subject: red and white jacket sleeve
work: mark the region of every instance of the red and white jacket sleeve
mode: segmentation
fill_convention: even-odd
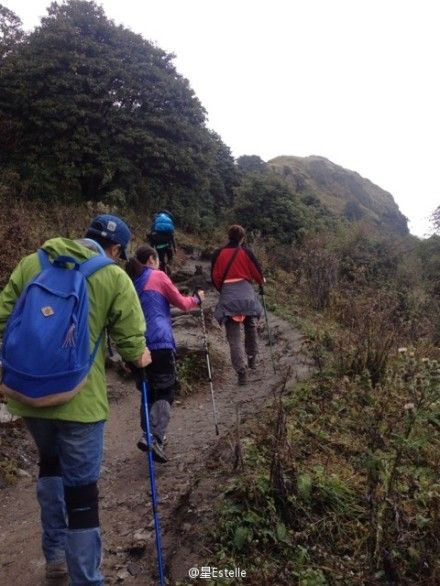
[[[186,296],[182,295],[167,275],[163,272],[161,272],[160,280],[161,292],[170,304],[171,305],[183,311],[189,311],[200,304],[199,298],[196,295],[192,296]]]

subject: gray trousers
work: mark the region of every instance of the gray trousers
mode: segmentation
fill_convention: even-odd
[[[241,323],[229,318],[225,320],[226,336],[229,344],[230,350],[231,361],[234,368],[237,372],[244,370],[248,364],[246,358],[258,355],[257,334],[257,318],[254,316],[246,316],[244,323],[244,348],[243,350],[241,331]]]

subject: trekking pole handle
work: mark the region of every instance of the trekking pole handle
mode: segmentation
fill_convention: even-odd
[[[199,301],[199,305],[202,305],[203,301],[200,295],[199,296],[199,291],[203,291],[204,290],[200,287],[196,287],[193,293],[193,295],[197,297]]]
[[[135,376],[139,376],[141,382],[145,382],[149,379],[147,379],[146,370],[145,368],[140,368],[133,363],[131,362],[127,362],[126,364],[130,370]]]

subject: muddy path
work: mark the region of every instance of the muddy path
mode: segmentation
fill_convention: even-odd
[[[198,547],[214,504],[220,497],[221,467],[229,467],[234,457],[233,435],[238,417],[241,422],[260,416],[273,397],[273,391],[280,382],[280,373],[290,365],[293,379],[301,379],[308,375],[309,367],[300,350],[302,335],[288,323],[270,314],[275,356],[279,372],[273,372],[264,322],[260,326],[260,353],[257,369],[251,373],[246,386],[237,387],[236,376],[229,366],[229,356],[224,334],[212,318],[212,310],[218,295],[208,287],[205,308],[210,347],[218,364],[224,363],[224,368],[213,369],[214,390],[219,418],[219,435],[215,435],[211,396],[208,382],[202,384],[190,395],[177,397],[173,407],[166,450],[170,462],[156,465],[156,480],[160,503],[160,514],[164,555],[168,584],[195,583],[187,578],[189,567],[205,565],[207,557]],[[156,559],[146,456],[135,447],[140,436],[139,419],[139,394],[130,380],[124,380],[113,370],[108,370],[108,386],[111,405],[110,415],[106,428],[104,459],[100,484],[101,521],[103,536],[103,570],[107,584],[156,584]],[[0,491],[0,585],[30,586],[45,584],[43,559],[40,550],[39,511],[35,497],[36,453],[30,441],[25,438],[22,442],[29,473],[24,472],[18,483]],[[200,316],[176,316],[174,327],[179,348],[203,349],[203,341]],[[190,288],[203,276],[193,277],[196,265],[202,265],[206,277],[207,265],[189,258],[178,277]]]

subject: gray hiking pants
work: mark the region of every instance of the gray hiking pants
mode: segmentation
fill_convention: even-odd
[[[243,350],[241,331],[241,323],[235,321],[231,318],[225,320],[226,335],[230,349],[231,362],[235,370],[239,372],[245,369],[247,365],[246,357],[256,356],[258,354],[257,335],[257,318],[254,316],[246,316],[244,323],[244,336],[245,338]]]
[[[150,413],[151,433],[161,442],[163,442],[171,415],[171,407],[169,402],[165,400],[157,400],[151,407]]]
[[[152,361],[146,369],[149,386],[148,393],[149,412],[150,416],[151,433],[162,443],[171,415],[171,405],[174,399],[176,380],[176,367],[174,350],[170,349],[151,349],[151,355]],[[146,425],[144,409],[142,403],[140,407],[141,426],[145,432]]]

